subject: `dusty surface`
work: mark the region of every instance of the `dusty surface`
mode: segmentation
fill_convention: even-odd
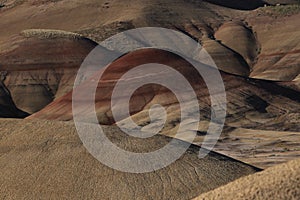
[[[254,173],[257,169],[232,159],[213,152],[203,159],[198,159],[198,146],[192,146],[179,160],[167,167],[155,172],[140,174],[132,174],[116,171],[103,165],[89,154],[80,141],[72,122],[57,122],[34,120],[5,120],[0,120],[1,127],[0,142],[0,165],[1,169],[0,184],[0,198],[11,199],[60,198],[77,199],[81,198],[100,199],[191,199],[203,193],[225,184],[242,176]],[[158,135],[144,141],[126,137],[115,127],[103,127],[106,134],[112,142],[129,151],[139,152],[144,151],[151,151],[166,144],[170,139],[166,137]]]
[[[206,193],[195,199],[195,200],[199,200],[210,199],[208,200],[217,199],[257,199],[261,200],[266,199],[288,199],[295,200],[299,199],[300,194],[300,190],[299,186],[300,182],[300,160],[293,160],[293,161],[270,168],[258,173],[237,180],[210,192]]]

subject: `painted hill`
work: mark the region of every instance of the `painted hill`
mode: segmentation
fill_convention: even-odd
[[[299,100],[293,99],[287,94],[282,93],[278,94],[274,90],[279,91],[281,87],[275,83],[262,81],[250,80],[225,73],[222,73],[223,80],[226,88],[228,103],[228,109],[227,124],[234,127],[262,127],[274,130],[280,129],[281,123],[289,123],[283,118],[278,121],[273,121],[260,123],[256,116],[266,120],[273,117],[277,118],[282,115],[281,111],[276,109],[275,102],[279,104],[284,98],[285,103],[292,105],[286,108],[291,113],[298,113],[297,105]],[[191,65],[177,55],[165,51],[152,49],[145,49],[130,53],[120,58],[110,65],[105,71],[98,85],[96,96],[96,109],[98,112],[98,119],[100,123],[107,124],[113,124],[114,122],[112,118],[110,101],[112,92],[116,83],[125,72],[137,66],[147,63],[159,63],[171,66],[185,76],[192,84],[198,96],[200,106],[203,110],[204,119],[209,120],[210,114],[207,108],[210,104],[207,88],[200,76]],[[178,101],[170,91],[154,85],[140,88],[134,95],[131,100],[131,110],[132,114],[139,113],[141,114],[148,110],[153,104],[160,103],[163,97],[168,97],[163,100],[162,104],[170,108],[176,106],[172,110],[172,117],[179,117],[176,113]],[[56,120],[72,120],[72,94],[71,92],[54,101],[39,112],[34,114],[29,118],[36,118]],[[89,80],[84,83],[81,91],[85,91],[84,87],[89,87],[93,80]],[[163,72],[154,76],[164,78],[168,75]],[[84,105],[81,113],[86,115],[86,119],[89,119],[90,113],[85,113]],[[146,123],[148,118],[136,120],[140,123]],[[285,126],[292,128],[290,130],[297,131],[297,124],[293,129],[291,124]],[[82,101],[84,101],[86,94],[82,93]],[[292,117],[288,112],[285,119]],[[125,84],[131,85],[130,79]]]
[[[266,158],[275,153],[284,156],[280,162],[289,159],[289,155],[282,152],[282,148],[288,148],[289,144],[285,139],[279,140],[277,145],[283,147],[274,149],[271,144],[261,151],[255,151],[255,147],[257,140],[264,140],[271,137],[267,131],[254,141],[250,139],[263,130],[296,132],[300,129],[297,121],[299,114],[299,106],[298,92],[293,90],[289,90],[273,82],[261,81],[239,77],[222,72],[222,77],[225,84],[227,96],[227,108],[226,127],[223,132],[220,142],[216,149],[234,157],[247,161],[249,157],[245,158],[240,152],[240,148],[248,149],[252,153],[246,155],[261,155],[260,164],[253,159],[249,162],[254,162],[263,168],[275,162],[271,162]],[[130,53],[120,58],[111,64],[107,69],[98,85],[95,102],[98,121],[102,124],[110,125],[115,123],[112,114],[110,101],[112,92],[116,83],[124,73],[136,66],[146,63],[159,63],[171,66],[175,69],[180,71],[191,83],[198,96],[201,115],[201,123],[197,130],[191,130],[199,133],[195,141],[197,144],[201,144],[209,123],[211,115],[209,107],[210,101],[206,85],[198,74],[191,65],[181,58],[175,55],[164,51],[151,49],[145,49]],[[134,122],[146,129],[151,127],[149,115],[149,110],[152,105],[160,104],[166,108],[168,118],[162,133],[169,136],[174,136],[178,128],[180,116],[180,108],[177,100],[173,93],[165,88],[154,85],[147,85],[138,89],[134,94],[130,102],[130,109]],[[28,118],[32,119],[42,119],[66,121],[73,119],[72,110],[72,91],[52,102],[39,112],[35,113]],[[82,92],[80,99],[82,103],[80,114],[88,121],[92,117],[84,103],[87,95],[83,92],[98,78],[96,74],[95,77],[85,82],[80,88]],[[236,140],[236,137],[230,137],[234,130],[240,128],[253,129],[258,131],[251,132],[249,136],[249,140]],[[156,74],[154,78],[165,78],[169,75],[163,72]],[[187,119],[181,123],[188,126],[192,124],[191,120]],[[292,135],[288,134],[286,140],[293,142]],[[124,81],[129,85],[137,79]],[[143,80],[143,75],[138,77]]]

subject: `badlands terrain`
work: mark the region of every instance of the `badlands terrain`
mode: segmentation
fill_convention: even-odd
[[[154,0],[85,0],[0,0],[0,163],[1,168],[0,183],[0,199],[214,199],[297,199],[300,195],[300,30],[300,5],[298,0]],[[79,112],[83,119],[82,123],[89,123],[93,115],[87,110],[86,94],[99,73],[103,73],[96,89],[95,108],[98,121],[103,127],[108,138],[121,148],[135,152],[151,152],[164,146],[175,136],[180,124],[191,128],[180,138],[189,142],[190,132],[196,134],[196,138],[185,154],[166,168],[143,174],[134,174],[117,171],[102,164],[86,150],[77,134],[74,122],[72,106],[73,87],[78,70],[85,59],[98,44],[102,45],[99,60],[104,59],[107,53],[114,54],[113,48],[125,54],[109,64],[105,71],[94,68],[89,72],[92,78],[84,81],[78,87],[81,91]],[[211,103],[206,83],[189,62],[174,53],[153,48],[147,48],[129,52],[119,48],[119,43],[101,43],[106,39],[120,32],[140,27],[162,27],[178,31],[198,42],[209,54],[220,71],[225,86],[227,103],[227,115],[222,133],[212,152],[202,159],[198,158],[199,149],[207,133],[211,117]],[[127,122],[125,117],[117,121],[113,118],[111,100],[112,92],[118,81],[128,70],[147,63],[158,63],[170,66],[178,71],[189,81],[198,99],[201,120],[196,129],[189,117],[180,121],[181,110],[176,96],[167,88],[154,84],[145,85],[135,91],[129,103],[130,113],[133,121],[145,130],[151,129],[153,125],[149,113],[153,105],[160,104],[165,108],[168,117],[159,135],[143,140],[125,135],[116,125]],[[162,79],[171,76],[164,70],[152,77]],[[175,43],[177,38],[160,36],[164,42]],[[137,38],[131,38],[131,42],[138,46],[145,45]],[[189,107],[191,116],[199,111]],[[179,148],[186,141],[176,140]],[[125,80],[126,84],[134,84],[134,80]],[[145,78],[148,74],[142,74],[136,80]]]

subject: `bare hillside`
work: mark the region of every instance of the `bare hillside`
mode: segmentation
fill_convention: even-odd
[[[0,136],[0,164],[1,168],[0,185],[0,197],[5,199],[36,198],[66,198],[76,199],[81,198],[102,199],[191,199],[203,193],[246,175],[256,172],[258,169],[219,154],[211,152],[205,159],[198,159],[198,147],[193,145],[180,159],[168,167],[151,173],[133,174],[116,171],[102,164],[90,155],[80,141],[72,122],[57,122],[34,120],[1,120],[0,122],[2,129]],[[127,137],[114,126],[104,127],[106,135],[116,144],[130,151],[151,151],[164,145],[171,139],[158,135],[145,141]]]

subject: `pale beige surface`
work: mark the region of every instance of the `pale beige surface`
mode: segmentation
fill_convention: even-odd
[[[246,199],[253,200],[251,199],[261,200],[270,199],[291,200],[295,200],[299,199],[300,193],[300,160],[293,160],[293,161],[270,168],[256,174],[241,178],[233,182],[209,192],[199,196],[199,197],[194,200],[215,200],[219,199],[230,200],[234,199],[239,200]]]
[[[219,154],[211,153],[203,159],[198,159],[198,146],[192,146],[179,160],[167,167],[155,172],[140,174],[130,174],[117,171],[103,165],[89,154],[80,141],[72,122],[59,122],[35,120],[24,120],[0,119],[1,128],[0,139],[0,166],[1,170],[0,183],[0,199],[7,199],[92,199],[191,199],[204,192],[211,190],[243,176],[256,172],[255,168]],[[159,135],[143,141],[126,137],[114,126],[107,126],[103,129],[111,141],[120,147],[129,151],[139,152],[152,151],[165,145],[170,139]]]

